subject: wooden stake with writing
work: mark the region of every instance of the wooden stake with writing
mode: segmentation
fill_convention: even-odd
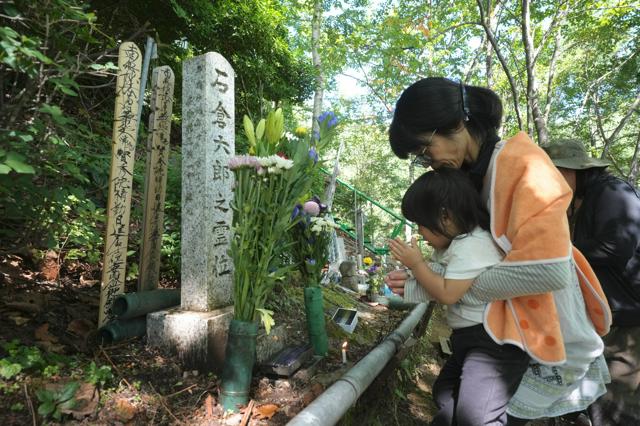
[[[138,126],[137,118],[142,56],[137,46],[131,42],[124,42],[119,48],[118,71],[113,131],[112,156],[109,185],[109,193],[107,213],[107,225],[100,299],[99,326],[112,319],[111,307],[116,296],[124,291],[128,237],[136,137]]]
[[[156,289],[158,283],[163,230],[164,210],[169,152],[170,146],[169,142],[170,136],[174,86],[174,74],[169,66],[164,66],[153,69],[152,80],[151,114],[149,120],[150,133],[148,143],[144,201],[143,234],[141,252],[138,291],[144,291]]]

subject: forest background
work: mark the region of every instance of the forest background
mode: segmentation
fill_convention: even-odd
[[[637,186],[640,157],[640,1],[615,0],[603,1],[587,0],[446,0],[240,0],[1,0],[0,7],[0,246],[5,253],[20,253],[36,261],[52,250],[63,260],[97,264],[101,261],[105,226],[118,43],[129,39],[143,48],[147,35],[157,40],[159,56],[151,66],[170,65],[176,74],[176,97],[172,127],[162,255],[162,275],[169,280],[180,276],[181,126],[181,62],[187,58],[214,50],[224,55],[236,70],[236,118],[247,114],[255,120],[277,105],[284,108],[288,130],[308,126],[322,110],[334,110],[340,119],[340,131],[329,151],[320,155],[331,162],[343,143],[341,158],[342,178],[379,202],[397,211],[400,198],[410,179],[409,163],[395,158],[388,147],[387,130],[396,100],[404,88],[423,76],[445,76],[476,85],[489,86],[500,94],[505,104],[504,137],[525,129],[539,143],[566,137],[581,139],[594,155],[611,160],[611,171]],[[129,245],[128,279],[136,278],[141,224],[148,101],[144,106],[137,148]],[[383,236],[387,231],[387,219],[369,206],[366,233]],[[351,221],[354,213],[353,198],[338,191],[334,207],[336,215]],[[238,152],[247,150],[242,130],[236,128]]]

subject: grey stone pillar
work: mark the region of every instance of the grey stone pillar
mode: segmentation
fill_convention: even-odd
[[[232,304],[233,286],[233,264],[227,253],[230,245],[230,233],[233,216],[230,205],[233,195],[234,176],[228,167],[228,161],[235,154],[234,113],[234,72],[229,63],[219,54],[211,52],[186,61],[183,70],[182,159],[182,227],[181,259],[182,279],[181,305],[183,309],[205,312]]]
[[[200,370],[219,370],[222,365],[228,326],[233,314],[233,264],[227,253],[231,236],[232,212],[230,205],[233,195],[234,176],[228,167],[228,161],[235,153],[234,116],[234,71],[225,58],[216,53],[211,52],[185,61],[183,66],[182,107],[182,246],[181,308],[148,314],[147,328],[148,340],[151,345],[162,347],[178,355],[185,367]]]

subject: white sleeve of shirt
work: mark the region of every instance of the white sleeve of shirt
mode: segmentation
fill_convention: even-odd
[[[452,241],[447,251],[449,255],[449,261],[444,275],[445,279],[456,279],[460,280],[469,279],[474,279],[483,272],[496,264],[500,263],[504,256],[494,242],[489,232],[476,228],[473,232],[457,238]]]

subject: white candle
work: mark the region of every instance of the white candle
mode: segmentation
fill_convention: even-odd
[[[342,363],[345,364],[347,363],[347,348],[348,344],[346,340],[342,345]]]

